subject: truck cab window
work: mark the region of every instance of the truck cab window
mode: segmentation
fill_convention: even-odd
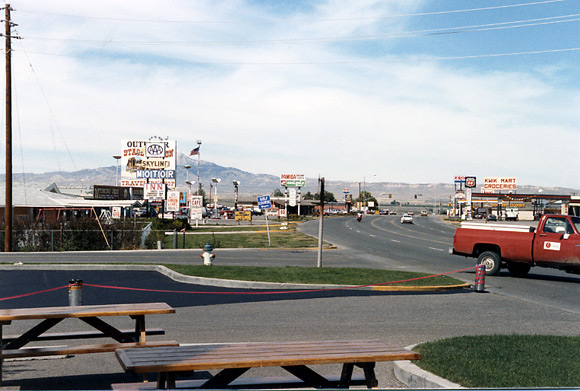
[[[580,232],[580,218],[576,217],[571,217],[572,222],[576,230],[576,232]]]
[[[549,233],[560,233],[565,234],[563,233],[573,234],[574,230],[569,222],[566,218],[556,217],[551,217],[547,219],[542,232]]]

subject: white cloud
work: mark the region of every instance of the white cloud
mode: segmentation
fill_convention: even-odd
[[[574,166],[579,97],[577,86],[561,84],[576,72],[561,61],[553,66],[531,66],[529,70],[483,69],[479,63],[410,61],[407,55],[389,51],[393,42],[379,42],[363,48],[335,43],[228,45],[121,45],[110,41],[173,42],[230,42],[246,40],[278,40],[377,33],[404,29],[405,18],[382,19],[367,18],[416,12],[421,2],[368,2],[326,2],[315,8],[297,9],[285,16],[241,1],[207,2],[171,1],[160,5],[151,1],[101,2],[98,7],[91,1],[38,3],[38,8],[23,2],[22,9],[48,13],[86,15],[105,19],[59,17],[22,12],[19,30],[23,36],[103,40],[96,44],[58,40],[54,41],[23,40],[28,56],[20,50],[14,53],[24,171],[45,171],[114,165],[112,155],[118,153],[122,139],[159,135],[177,139],[180,152],[189,150],[198,138],[203,140],[202,159],[254,172],[277,173],[291,171],[336,179],[355,180],[376,173],[375,181],[448,182],[455,175],[517,175],[523,184],[576,186],[576,180],[559,172],[564,155],[567,167]],[[125,20],[148,19],[204,21],[208,23],[145,23]],[[547,144],[560,147],[559,159],[545,156]],[[242,21],[270,18],[268,23],[238,23]],[[63,146],[59,131],[67,143]]]

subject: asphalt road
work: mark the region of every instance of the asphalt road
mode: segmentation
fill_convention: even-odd
[[[580,314],[575,301],[580,286],[578,277],[547,269],[532,269],[529,279],[514,279],[505,274],[486,279],[487,293],[464,291],[450,293],[407,293],[340,291],[316,293],[245,295],[241,289],[227,289],[181,284],[153,272],[53,271],[0,271],[0,298],[65,285],[70,278],[80,278],[90,284],[172,290],[181,292],[135,292],[101,288],[85,287],[83,293],[84,304],[142,301],[165,301],[177,308],[177,314],[153,316],[148,319],[148,326],[165,328],[168,338],[184,343],[305,340],[320,339],[378,339],[404,346],[452,336],[500,333],[578,335]],[[338,245],[339,249],[323,251],[323,266],[354,266],[425,271],[435,273],[447,272],[473,266],[473,260],[447,254],[454,228],[437,219],[416,217],[414,225],[401,225],[395,216],[366,216],[360,224],[353,218],[325,218],[324,238]],[[139,380],[123,373],[112,354],[78,356],[63,360],[6,362],[4,374],[6,389],[102,389],[113,383]],[[166,263],[201,262],[200,251],[153,250],[141,252],[115,252],[60,254],[0,254],[0,263],[37,262],[79,263],[101,262],[122,263],[137,262]],[[217,249],[215,264],[316,266],[317,251],[237,250]],[[66,305],[68,298],[66,288],[54,292],[0,302],[1,308]],[[382,363],[376,367],[381,387],[403,387],[392,375],[392,364]],[[7,335],[24,331],[31,324],[15,322],[4,329]],[[305,232],[318,232],[317,221],[302,226]],[[461,272],[453,276],[473,282],[473,272]],[[131,327],[130,319],[118,319],[119,326]],[[338,368],[322,368],[323,373],[336,373]],[[284,375],[277,372],[264,370],[268,374]],[[228,291],[228,295],[211,293]]]
[[[455,227],[434,216],[425,217],[415,216],[413,224],[400,224],[400,216],[365,216],[359,224],[354,218],[325,218],[323,237],[340,247],[352,249],[360,259],[364,259],[366,264],[373,264],[377,267],[435,273],[445,273],[470,267],[475,265],[475,259],[452,255],[447,251],[452,245]],[[512,278],[507,270],[502,269],[499,276],[486,276],[486,289],[495,294],[513,297],[540,305],[580,314],[580,307],[577,299],[580,295],[580,276],[553,269],[533,267],[527,278]],[[470,282],[474,282],[474,270],[455,274],[451,276]],[[314,234],[318,232],[316,222],[310,222],[301,227],[305,233]],[[526,222],[517,222],[517,224],[526,224]]]

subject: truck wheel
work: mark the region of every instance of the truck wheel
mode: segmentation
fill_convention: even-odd
[[[513,277],[526,277],[531,268],[532,267],[528,264],[519,262],[509,262],[507,266],[508,270]]]
[[[501,266],[501,260],[500,256],[496,253],[492,251],[486,251],[479,255],[477,263],[485,266],[485,275],[496,275],[499,273]]]

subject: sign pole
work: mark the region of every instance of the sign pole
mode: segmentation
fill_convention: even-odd
[[[267,212],[265,212],[266,222],[267,231],[269,247],[271,246],[270,231],[269,232],[268,216]]]
[[[269,247],[271,246],[271,240],[270,236],[268,218],[267,209],[271,209],[272,207],[271,197],[268,195],[264,195],[266,196],[259,196],[258,199],[258,208],[264,212],[265,213],[267,230],[268,239]]]
[[[320,185],[320,212],[319,227],[318,248],[317,267],[320,268],[322,267],[322,254],[323,232],[324,198],[324,191],[325,177],[319,179]]]

